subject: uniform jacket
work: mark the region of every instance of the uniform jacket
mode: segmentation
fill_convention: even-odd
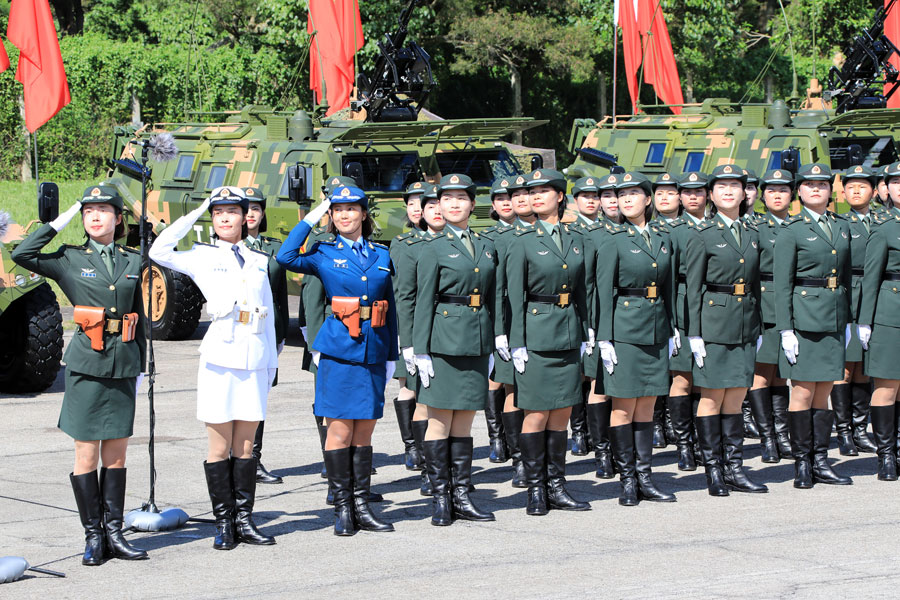
[[[690,218],[680,217],[667,222],[665,228],[670,237],[671,249],[671,256],[670,261],[673,267],[673,287],[674,291],[673,302],[673,313],[676,325],[682,331],[687,332],[686,280],[687,266],[684,260],[684,254],[688,239],[696,233],[696,225]]]
[[[413,344],[416,354],[439,354],[455,356],[481,356],[489,354],[494,350],[494,291],[497,260],[494,244],[482,235],[473,232],[471,238],[474,248],[474,260],[456,233],[448,228],[418,245],[417,294],[413,327]],[[471,307],[456,303],[440,302],[438,296],[442,294],[460,296],[481,295],[481,307]]]
[[[360,297],[362,306],[370,305],[377,300],[387,300],[389,304],[387,323],[384,327],[372,328],[369,320],[361,321],[361,335],[356,338],[350,336],[345,325],[332,315],[326,319],[310,345],[312,349],[334,358],[360,364],[377,364],[398,358],[397,334],[398,330],[396,307],[392,283],[393,269],[387,247],[367,241],[368,258],[362,266],[350,247],[339,240],[317,242],[302,255],[300,249],[311,231],[310,224],[301,221],[290,233],[277,256],[278,262],[288,270],[315,275],[321,280],[328,304],[334,296]]]
[[[56,280],[64,293],[73,305],[104,307],[108,319],[121,319],[123,314],[136,312],[141,315],[133,342],[123,342],[120,334],[108,334],[104,335],[104,351],[92,350],[90,340],[80,328],[76,331],[62,359],[72,371],[97,377],[117,378],[136,377],[144,370],[146,336],[140,285],[141,259],[137,252],[119,245],[115,246],[115,275],[110,276],[100,256],[87,242],[82,246],[63,245],[53,253],[39,253],[58,233],[47,223],[21,242],[11,255],[14,262],[42,276]]]
[[[562,252],[540,224],[530,227],[517,226],[509,245],[506,276],[511,315],[509,342],[511,348],[526,347],[530,350],[547,352],[579,349],[582,342],[587,341],[587,291],[584,284],[585,245],[584,237],[573,228],[561,223]],[[554,295],[570,293],[570,304],[565,307],[554,304],[529,301],[528,294]]]
[[[275,256],[280,249],[282,242],[275,238],[260,236],[258,240],[262,251],[269,255],[268,268],[269,280],[272,291],[275,310],[275,330],[277,343],[283,342],[286,337],[289,322],[287,280],[285,270],[275,261]]]
[[[393,279],[394,293],[397,304],[398,328],[399,344],[401,348],[412,347],[413,343],[413,329],[414,313],[416,305],[417,273],[417,265],[423,238],[426,234],[419,230],[402,233],[395,237],[391,244],[390,251],[391,260],[395,271]]]
[[[785,220],[778,232],[775,246],[774,281],[776,293],[776,327],[780,330],[793,329],[816,333],[833,332],[843,333],[849,320],[849,291],[851,283],[850,236],[848,221],[827,211],[832,230],[832,240],[828,239],[818,224],[812,220],[805,210]],[[837,276],[839,286],[835,289],[795,285],[795,277],[826,277]]]
[[[687,268],[686,296],[688,336],[701,336],[706,343],[731,344],[743,344],[756,341],[761,332],[759,305],[760,297],[759,266],[759,237],[756,228],[746,221],[735,221],[741,226],[741,245],[737,244],[732,232],[719,214],[705,220],[696,226],[696,235],[689,237],[682,259]],[[706,284],[730,285],[745,284],[745,296],[710,291]]]
[[[781,226],[770,212],[762,215],[757,215],[755,222],[759,236],[760,255],[760,273],[773,276],[775,253],[775,245],[778,232]],[[770,326],[775,324],[776,320],[775,297],[774,280],[766,281],[760,280],[761,315],[762,323]]]
[[[865,225],[853,211],[842,216],[849,222],[851,242],[850,246],[851,266],[853,270],[864,270],[867,246],[871,228],[875,225],[874,216],[870,211],[869,216],[870,230],[866,229]],[[863,275],[855,275],[851,273],[850,306],[850,322],[858,322],[862,293]]]
[[[867,245],[865,263],[865,272],[862,284],[862,298],[859,316],[859,323],[869,325],[879,325],[900,328],[900,281],[884,280],[884,272],[900,273],[900,210],[892,207],[891,211],[879,217],[872,229]]]
[[[245,261],[243,267],[239,265],[230,243],[219,241],[214,244],[195,243],[189,251],[176,251],[177,242],[187,234],[200,214],[196,210],[176,220],[160,234],[149,251],[150,258],[159,264],[189,276],[199,288],[207,300],[207,312],[212,320],[199,349],[202,359],[207,363],[231,369],[254,370],[266,368],[275,369],[278,365],[274,304],[269,279],[269,256],[263,252],[251,250],[241,241],[237,244]],[[252,314],[250,323],[242,323],[237,319],[239,311],[248,311]]]
[[[482,231],[481,235],[491,240],[496,251],[497,263],[495,278],[494,296],[495,304],[494,312],[495,316],[495,335],[509,335],[509,327],[511,315],[506,282],[506,272],[509,244],[515,231],[515,225],[503,225],[499,223]]]

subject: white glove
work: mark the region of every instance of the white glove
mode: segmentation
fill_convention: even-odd
[[[391,380],[396,370],[396,361],[386,361],[386,381]]]
[[[760,335],[757,340],[756,343],[756,351],[759,352],[763,342],[763,337],[764,336]]]
[[[427,388],[430,384],[431,379],[434,375],[433,362],[429,354],[419,354],[415,356],[415,363],[423,386]]]
[[[592,356],[593,350],[596,344],[595,332],[592,328],[588,328],[588,342],[582,344],[582,356],[585,352],[590,356]]]
[[[499,356],[503,360],[507,362],[511,360],[511,356],[509,346],[508,339],[506,335],[499,335],[495,337],[495,346]]]
[[[787,359],[790,364],[795,364],[799,353],[799,342],[793,330],[784,330],[780,332],[782,340],[781,345]]]
[[[609,341],[599,341],[598,344],[600,351],[601,360],[605,368],[609,374],[612,374],[617,363],[617,355],[613,344]]]
[[[325,199],[304,217],[303,221],[313,227],[315,227],[329,209],[331,204],[331,200]]]
[[[488,364],[489,368],[488,369],[488,374],[489,376],[494,372],[494,368],[495,362],[494,355],[495,354],[491,353],[488,356],[489,359]]]
[[[320,355],[321,353],[317,351],[312,350],[311,352],[313,363],[318,367]]]
[[[416,375],[417,371],[414,352],[412,347],[408,347],[402,349],[401,353],[406,366],[407,370],[410,375]]]
[[[680,332],[676,329],[672,338],[674,342],[675,348],[676,350],[680,350],[682,346],[682,342],[680,336]]]
[[[671,336],[668,341],[668,357],[671,358],[678,354],[678,348],[676,345],[676,336]]]
[[[303,326],[299,328],[304,339],[308,345],[309,341],[307,337],[307,326]]]
[[[861,343],[863,349],[868,350],[868,347],[871,336],[872,330],[871,326],[867,325],[857,325],[857,333]]]
[[[845,349],[848,348],[850,342],[851,336],[851,328],[849,322],[846,326],[845,331]]]
[[[80,210],[82,205],[80,201],[76,201],[72,206],[63,213],[58,215],[56,219],[52,220],[49,224],[52,228],[58,232],[62,231],[65,227],[75,216]]]
[[[515,370],[520,373],[524,373],[528,358],[527,349],[523,347],[512,348],[511,355]]]
[[[277,345],[277,353],[279,356],[282,352],[285,346],[285,342],[282,342]]]
[[[706,356],[705,344],[702,338],[698,336],[689,337],[689,343],[695,362],[699,368],[702,368],[704,364],[704,359]]]
[[[139,390],[143,380],[144,380],[146,374],[145,373],[141,373],[137,376],[136,380],[135,391],[135,395],[137,396]]]

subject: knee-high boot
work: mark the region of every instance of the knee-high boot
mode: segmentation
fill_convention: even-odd
[[[547,497],[548,507],[552,509],[575,511],[585,511],[591,508],[588,503],[575,500],[569,493],[566,487],[565,473],[566,451],[566,431],[547,430],[545,433],[546,445],[547,483]]]
[[[522,427],[524,420],[524,411],[518,410],[501,413],[502,417],[507,445],[513,466],[513,472],[512,487],[517,488],[526,488],[527,486],[524,466],[522,462],[520,446],[520,438]]]
[[[792,449],[792,454],[795,461],[795,472],[794,487],[798,489],[809,489],[813,487],[812,468],[812,452],[813,434],[812,411],[807,409],[802,411],[788,411],[787,413],[790,430],[790,441]]]
[[[812,409],[813,427],[813,450],[812,473],[815,482],[836,485],[852,485],[852,480],[848,477],[838,475],[829,464],[827,455],[830,443],[830,439],[834,416],[833,411],[829,410]]]
[[[82,564],[88,566],[95,566],[103,564],[104,558],[104,541],[100,492],[97,470],[78,475],[70,474],[70,481],[78,509],[79,515],[85,534],[85,548],[82,559]]]
[[[323,463],[320,475],[323,479],[328,477],[326,467],[324,460],[325,445],[327,436],[327,427],[324,423],[324,418],[318,415],[314,415],[316,421],[317,429],[320,441],[320,447],[323,454]],[[329,490],[329,497],[331,496],[331,492]]]
[[[634,448],[634,436],[632,424],[609,427],[609,434],[613,459],[620,476],[621,490],[618,502],[623,506],[636,506],[639,502],[636,474],[636,460]]]
[[[782,458],[792,458],[794,455],[792,450],[789,421],[788,417],[789,399],[789,388],[786,386],[769,386],[771,396],[775,430],[776,434],[776,441],[779,453]]]
[[[853,432],[853,440],[858,449],[863,452],[873,453],[877,452],[877,448],[867,432],[870,410],[872,390],[872,381],[862,383],[855,382],[851,383]]]
[[[232,482],[232,476],[231,461],[227,459],[211,463],[203,461],[204,467],[212,509],[216,522],[216,534],[213,547],[218,550],[232,550],[238,543],[235,534],[235,526],[234,522],[235,508],[234,488]]]
[[[232,457],[232,474],[235,502],[235,536],[238,541],[254,545],[272,545],[276,543],[274,537],[265,535],[260,532],[252,520],[252,515],[255,503],[256,475],[256,459],[252,458],[246,459]]]
[[[734,414],[721,414],[721,423],[724,457],[724,479],[729,488],[734,491],[750,493],[765,493],[769,491],[765,485],[754,482],[747,475],[743,468],[743,453],[744,437],[742,429],[742,415]]]
[[[582,385],[582,400],[573,406],[570,417],[570,424],[572,432],[572,438],[571,453],[575,456],[585,456],[588,454],[586,414],[585,413],[585,407],[587,403],[587,398],[590,392],[590,381],[585,381]]]
[[[654,408],[652,426],[652,448],[662,449],[666,447],[665,424],[665,400],[666,396],[657,396]]]
[[[100,479],[99,483],[103,501],[103,520],[106,536],[106,549],[110,557],[128,560],[143,560],[149,558],[146,551],[132,547],[124,537],[122,531],[126,484],[126,468],[110,469],[102,467],[100,471]]]
[[[695,417],[694,422],[699,436],[700,446],[706,473],[707,486],[709,495],[721,497],[730,495],[724,479],[723,467],[722,432],[720,415],[708,415],[710,416]]]
[[[352,503],[352,482],[351,449],[348,447],[335,450],[327,450],[323,452],[329,480],[329,486],[333,490],[335,519],[334,526],[334,536],[354,536],[357,530],[353,516]]]
[[[591,440],[595,455],[596,469],[595,477],[602,479],[612,479],[614,475],[611,459],[610,448],[609,428],[611,409],[611,401],[588,404],[586,408]]]
[[[690,396],[668,396],[668,404],[676,437],[676,443],[678,450],[678,471],[695,471],[697,467],[695,457],[693,443],[693,428],[692,405]]]
[[[472,501],[469,495],[471,482],[473,451],[473,437],[450,437],[450,463],[452,491],[451,496],[452,511],[455,518],[473,521],[494,521],[495,517],[492,513],[480,510]]]
[[[636,459],[636,474],[640,499],[657,502],[676,502],[676,497],[672,494],[663,492],[657,488],[651,477],[651,472],[653,440],[655,436],[655,423],[645,422],[632,422],[634,441],[634,452]]]
[[[452,524],[452,507],[450,493],[450,444],[448,439],[424,440],[423,447],[425,451],[426,467],[432,488],[432,515],[431,524],[437,526],[448,526]]]
[[[418,420],[412,421],[412,428],[415,442],[419,450],[419,454],[422,459],[422,465],[420,487],[420,495],[428,497],[432,496],[431,485],[428,476],[424,450],[424,440],[428,425],[428,419]]]
[[[502,386],[495,390],[489,390],[484,412],[490,441],[490,450],[489,461],[493,463],[505,463],[509,459],[503,427],[502,414],[506,396],[504,387]]]
[[[897,441],[895,404],[887,406],[871,406],[871,416],[873,431],[877,446],[878,462],[878,479],[884,481],[898,481],[896,447]]]
[[[754,417],[749,399],[746,395],[742,403],[743,433],[744,437],[756,439],[760,437],[760,433],[757,424],[754,419]]]
[[[843,383],[837,384],[833,386],[830,397],[835,417],[835,426],[840,454],[844,456],[858,456],[858,450],[854,442],[852,434],[852,398],[851,385]]]
[[[355,447],[351,446],[351,457],[353,484],[353,517],[356,524],[359,528],[366,531],[383,532],[395,531],[393,525],[380,520],[372,513],[369,503],[372,470],[373,450],[372,446],[361,446]]]
[[[269,472],[262,464],[261,459],[265,421],[260,421],[255,436],[252,451],[253,456],[257,462],[257,468],[256,479],[258,483],[269,484],[282,484],[284,479]]]
[[[398,423],[398,426],[404,446],[404,463],[407,470],[415,471],[420,470],[420,465],[421,461],[415,445],[415,441],[412,429],[412,420],[416,405],[416,399],[404,400],[400,400],[396,397],[393,401]]]
[[[748,391],[748,398],[759,428],[762,451],[762,463],[778,463],[780,459],[777,443],[770,389],[766,388],[753,389]]]
[[[522,433],[519,437],[519,443],[528,486],[526,514],[536,516],[546,515],[548,511],[546,483],[547,472],[546,463],[546,436],[544,431],[530,433]]]
[[[693,426],[692,435],[694,455],[696,460],[699,464],[704,464],[704,455],[701,448],[698,428],[696,422],[696,416],[698,411],[700,399],[700,392],[693,392],[689,395],[691,403],[691,414],[693,422],[692,425]]]

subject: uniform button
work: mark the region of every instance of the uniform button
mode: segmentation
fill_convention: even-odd
[[[116,313],[117,311],[118,310],[114,307],[112,307],[109,309],[112,313]]]
[[[764,286],[762,286],[761,289],[761,291],[764,291],[762,292],[766,291],[766,287]]]
[[[537,309],[533,309],[533,314],[537,314],[538,310],[537,312]]]
[[[709,305],[713,305],[714,303],[711,299],[709,302]]]
[[[651,299],[650,302],[650,304],[655,304],[655,300]]]
[[[837,252],[834,248],[831,252],[832,255],[837,254]]]
[[[744,264],[745,261],[742,257],[739,261],[740,264]]]
[[[361,279],[363,281],[367,281],[367,277],[366,276],[362,276]]]
[[[448,315],[448,311],[443,311],[443,315],[446,316]]]
[[[368,300],[368,296],[366,295],[361,296],[362,300]]]
[[[742,302],[742,298],[738,298],[737,301],[739,303],[741,303]]]
[[[472,312],[477,312],[477,308],[472,308]]]
[[[739,278],[739,283],[743,283],[744,281],[744,279],[743,278]]]
[[[650,265],[654,268],[658,267],[657,266],[657,263],[655,262]]]
[[[627,301],[625,301],[624,304],[624,306],[629,306],[629,302]]]
[[[563,264],[562,267],[563,269],[567,269],[567,267],[568,269],[567,264]]]
[[[473,291],[473,293],[477,294],[478,292],[478,288],[474,288]]]
[[[803,296],[807,295],[807,292],[804,290],[805,291],[801,291],[801,295]]]
[[[897,292],[898,291],[896,287],[892,288],[893,293],[894,292]]]
[[[562,287],[562,289],[567,289],[567,285],[565,284],[563,284]]]
[[[116,290],[115,285],[110,285],[109,288],[111,290]]]
[[[836,269],[832,269],[831,271],[832,273],[836,273]]]
[[[656,284],[655,280],[654,282],[653,280],[650,285],[653,286],[657,285]]]
[[[479,272],[479,268],[477,266],[475,269],[474,267],[474,272],[477,272],[475,273]]]

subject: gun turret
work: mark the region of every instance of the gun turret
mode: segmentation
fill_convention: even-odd
[[[404,47],[408,31],[408,24],[414,9],[422,4],[425,0],[409,0],[398,20],[398,27],[394,32],[386,34],[384,40],[378,43],[380,54],[371,73],[371,77],[362,72],[357,75],[357,88],[360,99],[351,103],[351,110],[356,111],[365,109],[367,122],[414,121],[435,83],[430,66],[430,55],[413,41]]]
[[[837,114],[860,108],[883,108],[887,106],[887,101],[898,88],[898,71],[889,61],[894,56],[900,56],[897,47],[884,34],[884,24],[887,15],[894,6],[897,0],[891,0],[887,6],[879,8],[871,26],[855,37],[846,54],[847,58],[841,68],[831,67],[828,76],[828,89],[823,95],[826,101],[834,101]],[[885,85],[890,87],[887,93],[883,92]]]

